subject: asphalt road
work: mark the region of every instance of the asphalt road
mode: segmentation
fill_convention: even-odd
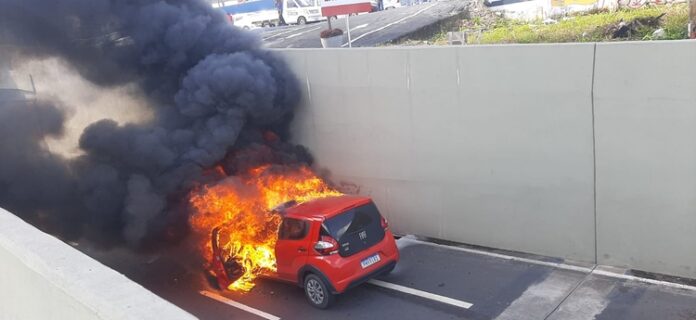
[[[470,2],[463,0],[449,0],[447,1],[436,1],[350,17],[352,45],[356,47],[365,46],[375,46],[390,41],[451,16],[460,13],[465,12]],[[266,46],[273,48],[316,48],[321,47],[319,33],[328,27],[326,21],[299,26],[289,26],[257,29],[252,31],[258,33],[262,38]],[[345,17],[332,22],[332,26],[347,31]],[[348,45],[346,35],[344,46]]]
[[[379,285],[366,283],[339,296],[335,305],[330,310],[319,310],[307,305],[302,289],[293,285],[262,279],[250,293],[221,292],[209,288],[195,262],[180,255],[161,254],[153,256],[137,256],[121,250],[103,252],[81,249],[201,319],[411,319],[507,319],[524,320],[559,319],[568,320],[591,319],[644,319],[683,320],[696,318],[696,287],[671,284],[624,275],[624,271],[579,264],[570,264],[561,260],[495,251],[485,251],[463,247],[449,247],[402,237],[398,242],[401,253],[401,261],[390,275],[379,279]]]

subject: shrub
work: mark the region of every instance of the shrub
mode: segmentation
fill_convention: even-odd
[[[651,38],[653,32],[659,28],[663,28],[666,34],[664,39],[687,39],[688,7],[684,4],[649,6],[635,9],[622,9],[612,12],[602,9],[588,12],[571,14],[568,18],[559,20],[556,24],[544,24],[540,21],[529,21],[502,19],[498,21],[488,30],[483,33],[481,43],[499,43],[582,42],[629,40],[646,40]],[[623,21],[631,27],[628,37],[613,37],[614,32]]]
[[[343,34],[343,32],[341,29],[335,28],[333,29],[329,29],[323,30],[320,34],[320,38],[328,38],[336,36],[339,36]]]

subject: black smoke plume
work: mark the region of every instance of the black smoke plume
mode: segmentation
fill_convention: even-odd
[[[193,187],[207,180],[206,170],[220,164],[230,175],[252,164],[309,162],[310,158],[304,148],[287,143],[289,122],[299,98],[296,80],[281,60],[263,49],[257,37],[230,26],[225,15],[199,0],[0,0],[0,40],[11,44],[23,59],[58,57],[65,61],[85,79],[104,87],[135,83],[144,92],[148,106],[154,113],[154,120],[144,124],[120,124],[108,119],[92,123],[82,133],[79,144],[84,155],[69,160],[48,152],[42,142],[45,137],[61,135],[66,116],[54,102],[0,102],[0,205],[51,232],[67,239],[85,237],[108,244],[125,243],[135,247],[178,238],[186,233],[185,194]]]

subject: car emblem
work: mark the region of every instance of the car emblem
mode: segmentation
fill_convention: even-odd
[[[367,236],[366,231],[362,231],[359,233],[359,237],[361,240],[365,240]]]

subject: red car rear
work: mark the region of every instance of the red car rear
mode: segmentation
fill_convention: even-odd
[[[386,221],[370,198],[345,195],[318,199],[297,205],[288,205],[276,211],[283,217],[276,246],[277,273],[274,278],[298,284],[304,288],[308,303],[319,308],[326,308],[331,305],[335,296],[376,276],[390,272],[395,266],[399,258],[399,253],[393,236]]]

